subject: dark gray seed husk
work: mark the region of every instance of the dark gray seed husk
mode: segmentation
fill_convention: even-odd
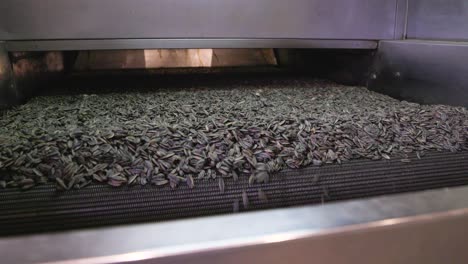
[[[138,176],[139,175],[133,175],[131,176],[130,176],[128,180],[128,184],[132,184]]]
[[[314,175],[313,178],[313,184],[317,184],[319,182],[320,178],[320,176],[318,175]]]
[[[248,209],[249,205],[249,202],[247,194],[244,190],[242,193],[242,197],[243,205],[245,209]]]
[[[381,154],[382,158],[389,160],[390,158],[390,156],[384,153]]]
[[[220,192],[223,193],[225,192],[225,183],[223,178],[221,177],[219,177],[218,180],[218,184]]]
[[[238,181],[238,175],[236,171],[232,171],[233,180],[236,181]]]
[[[264,202],[268,202],[268,199],[266,195],[263,191],[264,190],[259,189],[258,192],[258,197],[260,201]]]
[[[314,166],[321,166],[322,165],[322,161],[321,160],[313,159],[313,161],[312,161]]]
[[[169,183],[169,181],[165,179],[157,179],[159,180],[155,180],[154,183],[155,185],[160,186],[165,185]]]
[[[256,177],[253,173],[249,178],[249,182],[248,180],[249,185],[253,185],[255,183]]]
[[[192,175],[189,174],[187,177],[187,181],[186,181],[189,188],[193,188],[195,184],[194,185],[194,180],[192,176]]]
[[[239,212],[239,200],[236,199],[233,203],[233,213],[235,213]]]
[[[56,181],[59,187],[64,190],[67,190],[67,187],[63,180],[59,178],[56,178]]]

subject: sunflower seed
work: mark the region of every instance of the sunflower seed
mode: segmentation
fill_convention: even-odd
[[[265,193],[260,189],[258,189],[258,197],[260,201],[264,202],[268,202],[268,199]]]
[[[218,183],[219,189],[221,193],[224,193],[225,189],[225,183],[223,178],[221,177],[218,178]]]
[[[132,184],[139,175],[135,175],[137,174],[130,176],[128,180],[128,184]]]
[[[56,181],[59,187],[64,190],[67,190],[67,186],[66,185],[63,181],[62,179],[58,178],[56,178]]]
[[[384,153],[382,153],[381,156],[385,159],[390,160],[390,156]]]
[[[233,203],[233,213],[235,213],[239,212],[239,200],[236,199]]]
[[[194,185],[194,180],[192,176],[193,175],[188,174],[190,175],[187,175],[187,181],[186,181],[189,188],[193,188],[195,184]],[[222,179],[221,177],[220,179]]]
[[[244,190],[242,193],[242,198],[244,209],[248,209],[249,205],[249,202],[247,194]]]
[[[154,184],[158,186],[162,186],[168,184],[169,182],[168,180],[164,179],[158,179],[152,182],[154,183]]]
[[[256,177],[253,173],[249,178],[249,182],[248,180],[249,186],[250,186],[254,184],[256,179]]]

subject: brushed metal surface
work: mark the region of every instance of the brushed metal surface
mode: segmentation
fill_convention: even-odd
[[[384,41],[380,42],[375,64],[374,69],[375,79],[369,80],[369,87],[373,90],[404,100],[427,104],[443,104],[456,105],[468,107],[468,63],[468,42],[431,41],[413,40],[406,40],[402,41]]]
[[[85,40],[81,39],[79,40],[42,40],[20,41],[7,41],[5,45],[7,50],[12,51],[40,51],[49,50],[53,51],[62,50],[104,50],[127,49],[164,49],[203,48],[308,48],[331,49],[373,49],[377,48],[377,41],[369,40],[335,40],[313,39],[117,39]]]
[[[408,7],[408,38],[419,39],[448,40],[468,40],[468,1],[464,0],[410,0]]]
[[[467,212],[459,210],[440,214],[435,214],[403,219],[390,219],[364,225],[332,230],[328,233],[316,236],[292,237],[285,235],[266,238],[264,243],[240,248],[233,248],[217,251],[211,251],[157,259],[157,263],[165,264],[188,263],[198,264],[211,263],[224,263],[228,264],[249,263],[252,259],[255,263],[276,264],[281,264],[286,262],[290,264],[308,264],[312,263],[343,264],[355,263],[364,264],[429,264],[452,263],[463,264],[468,262],[468,254],[466,247],[468,233],[466,230],[468,218]],[[155,263],[155,259],[149,259],[145,261],[136,261],[131,263]]]
[[[362,200],[358,200],[321,206],[310,206],[222,216],[191,219],[153,224],[127,226],[22,237],[5,238],[0,240],[0,253],[5,263],[114,263],[130,262],[148,263],[156,261],[160,263],[181,263],[187,261],[195,263],[234,263],[254,261],[260,263],[313,263],[437,263],[444,259],[448,263],[466,263],[468,259],[468,252],[464,249],[468,240],[468,187],[459,187]]]
[[[394,32],[396,0],[293,0],[289,1],[279,0],[225,0],[221,1],[203,0],[78,0],[3,0],[0,3],[0,10],[4,10],[0,19],[0,40],[63,39],[151,38],[297,38],[330,39],[393,39]]]

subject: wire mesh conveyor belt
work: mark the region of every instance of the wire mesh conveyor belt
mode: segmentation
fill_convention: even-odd
[[[114,188],[104,185],[92,185],[80,190],[74,190],[58,193],[53,185],[42,185],[27,191],[21,191],[17,189],[4,189],[0,191],[0,235],[5,236],[32,233],[66,230],[80,228],[165,220],[228,213],[255,210],[326,202],[365,197],[464,185],[468,184],[468,151],[455,153],[439,152],[429,153],[420,159],[414,157],[410,163],[404,163],[397,159],[376,161],[356,160],[340,165],[329,165],[282,172],[273,176],[268,184],[256,184],[249,186],[246,177],[241,177],[237,183],[226,179],[225,193],[220,193],[217,180],[201,181],[193,190],[184,185],[174,190],[168,187],[160,188],[153,186],[138,186]]]

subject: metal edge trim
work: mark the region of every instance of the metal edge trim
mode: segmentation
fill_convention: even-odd
[[[313,232],[307,230],[274,234],[265,236],[230,240],[180,246],[164,249],[164,253],[156,249],[109,256],[95,257],[61,261],[47,262],[43,264],[96,264],[119,263],[133,262],[153,259],[164,258],[179,255],[187,255],[228,249],[241,248],[256,245],[263,245],[310,238],[314,238],[319,239],[326,236],[337,234],[358,232],[363,230],[384,228],[415,223],[423,224],[427,222],[438,221],[468,215],[468,208],[465,208],[456,210],[398,218],[393,218],[366,223],[334,228],[325,231]]]
[[[380,45],[388,43],[407,44],[411,44],[416,45],[416,44],[420,45],[422,44],[426,45],[445,46],[468,46],[468,41],[458,41],[440,40],[436,40],[416,39],[407,39],[403,40],[383,40],[379,42],[379,46]]]
[[[315,39],[77,39],[75,40],[37,40],[5,41],[7,51],[44,51],[48,50],[52,51],[79,50],[101,50],[124,49],[171,49],[176,48],[180,49],[189,48],[309,48],[332,49],[377,49],[377,40]]]

